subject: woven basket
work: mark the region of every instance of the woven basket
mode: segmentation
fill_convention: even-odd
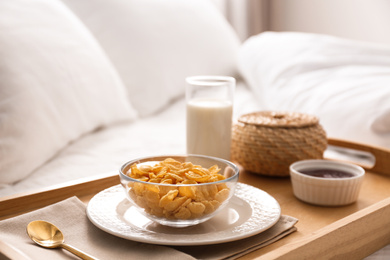
[[[248,171],[263,175],[276,176],[284,177],[289,175],[289,165],[296,161],[306,159],[318,159],[323,158],[323,153],[327,146],[327,140],[325,131],[321,126],[317,117],[300,113],[265,111],[242,115],[233,126],[232,137],[232,149],[231,154],[232,160],[238,163]]]

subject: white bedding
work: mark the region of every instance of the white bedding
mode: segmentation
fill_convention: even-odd
[[[0,189],[0,197],[17,193],[39,189],[84,177],[93,176],[109,172],[117,172],[122,164],[132,159],[148,155],[159,154],[184,154],[186,151],[185,130],[185,102],[183,97],[160,113],[151,117],[147,117],[137,121],[110,126],[109,128],[100,130],[82,137],[71,144],[57,154],[56,157],[37,170],[28,177],[17,183]],[[260,109],[250,90],[243,85],[239,83],[236,89],[234,109],[234,117],[237,118],[240,114],[256,111]]]
[[[0,186],[10,184],[26,177],[70,142],[99,127],[136,118],[136,112],[126,98],[126,90],[110,61],[89,32],[63,4],[57,0],[16,0],[12,1],[0,1],[0,145]]]
[[[226,20],[209,0],[193,0],[189,1],[173,0],[162,3],[158,0],[138,1],[117,0],[108,2],[103,0],[77,1],[71,0],[14,0],[0,2],[0,190],[0,195],[27,190],[34,187],[39,188],[84,176],[117,169],[120,163],[133,157],[154,153],[184,152],[183,125],[183,110],[179,103],[169,108],[180,97],[184,97],[184,77],[201,74],[210,75],[238,75],[236,58],[240,43],[239,38]]]
[[[268,32],[253,37],[246,41],[240,50],[239,61],[240,70],[264,109],[296,111],[318,115],[329,137],[344,139],[376,146],[390,148],[390,47],[381,45],[359,42],[323,35],[287,32],[283,33]]]

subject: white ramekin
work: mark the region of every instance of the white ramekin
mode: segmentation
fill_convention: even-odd
[[[350,204],[357,200],[365,172],[363,168],[353,164],[335,161],[325,160],[301,160],[290,165],[290,173],[293,190],[294,195],[299,199],[305,202],[317,205],[326,206],[338,206]],[[301,173],[300,171],[310,169],[325,169],[342,170],[353,174],[353,177],[343,178],[328,178],[316,177]]]

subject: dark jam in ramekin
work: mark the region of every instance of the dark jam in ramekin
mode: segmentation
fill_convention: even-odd
[[[299,170],[299,172],[301,172],[303,174],[315,177],[326,178],[350,178],[355,176],[355,175],[349,172],[341,170],[329,169],[307,169],[305,170]]]

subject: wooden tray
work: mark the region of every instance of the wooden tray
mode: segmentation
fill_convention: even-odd
[[[280,178],[264,177],[246,172],[241,172],[239,181],[259,188],[271,194],[280,203],[282,210],[282,214],[293,216],[299,219],[297,225],[298,231],[270,245],[242,257],[241,259],[329,259],[333,257],[351,259],[360,259],[371,254],[390,243],[390,150],[337,140],[329,139],[329,145],[354,149],[371,153],[376,159],[375,165],[369,169],[363,165],[367,170],[358,201],[351,205],[340,207],[322,207],[310,205],[300,201],[293,196],[290,178]],[[119,176],[114,172],[34,192],[0,198],[0,219],[4,219],[24,213],[59,201],[72,196],[76,196],[86,203],[98,192],[106,188],[119,184]]]

